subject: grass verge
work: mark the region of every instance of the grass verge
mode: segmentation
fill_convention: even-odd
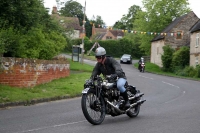
[[[161,75],[174,77],[181,78],[189,79],[194,80],[200,81],[200,78],[194,78],[182,76],[177,75],[173,73],[167,72],[163,72],[160,67],[155,64],[147,62],[146,64],[145,62],[145,71],[148,72]],[[135,63],[134,66],[136,68],[138,68],[138,63]]]

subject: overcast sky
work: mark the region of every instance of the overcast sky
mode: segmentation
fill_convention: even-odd
[[[75,0],[83,6],[85,6],[85,1],[86,1],[86,14],[88,18],[89,19],[91,20],[94,14],[95,18],[98,15],[102,17],[102,19],[106,24],[106,26],[113,26],[115,22],[121,19],[123,15],[128,13],[128,9],[133,5],[137,5],[141,7],[142,7],[142,0]],[[190,7],[199,18],[200,18],[200,8],[198,0],[189,0],[190,6]],[[46,8],[47,6],[51,10],[53,6],[57,6],[56,0],[44,0],[44,4]],[[59,0],[62,1],[68,1],[66,0]]]

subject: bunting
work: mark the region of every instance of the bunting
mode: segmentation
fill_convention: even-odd
[[[156,35],[169,36],[178,36],[176,35],[181,36],[179,35],[183,36],[183,32],[160,32],[162,33],[156,32],[149,32],[143,31],[129,30],[122,30],[122,32],[129,33],[137,34],[150,35]]]
[[[102,28],[112,30],[112,29],[117,30],[121,30],[122,32],[129,33],[137,34],[148,35],[154,35],[154,36],[158,35],[165,36],[169,36],[173,37],[174,35],[174,37],[179,36],[183,36],[184,33],[179,31],[180,32],[163,32],[159,33],[161,32],[157,32],[143,31],[132,30],[128,30],[124,29],[126,30],[113,28],[114,27],[110,26],[102,25],[98,24],[98,28]],[[92,25],[96,24],[92,22],[87,22],[90,23]]]

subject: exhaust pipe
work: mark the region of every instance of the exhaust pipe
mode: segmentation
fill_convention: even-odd
[[[146,100],[141,100],[137,101],[137,102],[130,105],[130,108],[127,109],[126,112],[130,110],[131,108],[135,107],[135,106],[140,104],[140,105],[144,103]]]
[[[134,100],[136,98],[141,97],[145,94],[143,93],[139,93],[135,95],[134,96],[129,98],[129,100]]]
[[[106,102],[119,112],[121,113],[125,113],[125,112],[121,110],[116,106],[107,100],[106,101]]]
[[[119,108],[109,101],[107,100],[105,101],[120,113],[124,113],[128,111],[132,108],[139,104],[143,104],[146,100],[140,100],[135,103],[131,104],[130,107],[131,108],[129,108],[125,111],[120,110]],[[143,95],[144,95],[144,94],[143,93]]]

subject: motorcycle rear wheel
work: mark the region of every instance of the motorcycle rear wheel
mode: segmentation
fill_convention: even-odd
[[[127,114],[129,117],[134,118],[132,117],[137,117],[140,111],[140,105],[138,105],[128,111]]]
[[[99,100],[98,98],[97,98],[95,90],[90,89],[87,93],[88,94],[83,94],[82,97],[81,104],[83,113],[88,122],[89,122],[94,125],[98,125],[102,123],[104,121],[106,113],[105,115],[105,103],[102,97],[100,96]]]

